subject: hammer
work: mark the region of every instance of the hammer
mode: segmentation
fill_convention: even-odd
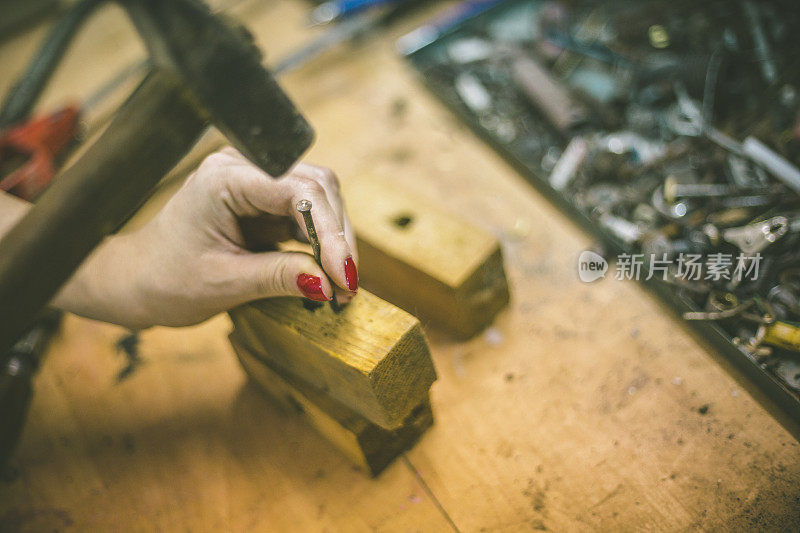
[[[261,63],[260,55],[247,30],[215,15],[200,0],[120,0],[147,46],[154,67],[114,117],[110,125],[82,157],[60,175],[26,215],[0,242],[0,354],[6,353],[63,284],[104,237],[119,227],[144,201],[164,174],[186,154],[209,124],[216,126],[237,149],[268,174],[278,177],[288,171],[311,144],[314,132]]]

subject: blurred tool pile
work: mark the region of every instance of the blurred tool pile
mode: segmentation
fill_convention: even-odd
[[[790,1],[755,2],[613,1],[509,1],[450,29],[433,41],[408,36],[398,44],[444,101],[553,200],[602,240],[617,258],[615,278],[645,280],[708,339],[737,362],[792,415],[800,418],[800,120],[800,6]]]

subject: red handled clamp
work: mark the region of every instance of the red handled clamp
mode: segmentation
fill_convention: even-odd
[[[68,105],[49,115],[38,117],[11,127],[0,133],[0,190],[6,191],[26,200],[32,201],[44,190],[53,178],[58,167],[57,162],[64,150],[76,136],[78,130],[79,110],[78,105]],[[10,173],[6,175],[3,169],[11,167]]]

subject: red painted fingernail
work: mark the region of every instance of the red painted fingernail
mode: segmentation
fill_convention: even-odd
[[[345,276],[347,284],[349,290],[355,292],[358,288],[358,274],[357,269],[352,257],[348,257],[345,261],[344,268],[345,272]]]
[[[320,277],[303,273],[297,276],[297,286],[302,291],[306,298],[316,301],[330,301],[330,299],[324,294]]]

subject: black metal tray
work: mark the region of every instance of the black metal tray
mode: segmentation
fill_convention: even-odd
[[[536,0],[519,0],[504,2],[440,32],[436,39],[406,52],[406,57],[421,74],[425,85],[478,136],[493,148],[544,196],[601,243],[613,254],[632,253],[631,248],[605,231],[558,190],[552,187],[536,163],[526,158],[483,126],[455,93],[453,85],[437,76],[432,76],[429,70],[435,56],[443,53],[443,48],[456,39],[469,35],[471,30],[479,26],[484,27],[494,19],[522,5],[536,3]],[[684,321],[680,316],[687,311],[698,311],[697,307],[691,300],[676,293],[675,287],[657,278],[641,282],[676,313],[676,318],[690,327],[702,340],[707,342],[730,361],[796,422],[800,422],[800,396],[747,352],[734,344],[730,335],[714,322],[706,321]],[[563,138],[560,144],[562,150],[567,144]]]

